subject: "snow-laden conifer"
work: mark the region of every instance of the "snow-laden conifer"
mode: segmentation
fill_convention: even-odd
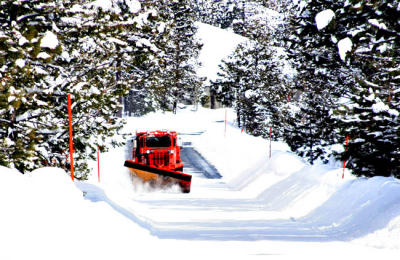
[[[122,124],[117,116],[122,107],[121,98],[135,81],[138,65],[148,58],[148,53],[156,51],[156,47],[148,40],[141,38],[139,32],[143,27],[148,16],[144,13],[139,14],[139,1],[120,1],[19,1],[1,1],[1,69],[2,77],[1,88],[2,92],[0,104],[2,117],[1,124],[1,164],[14,167],[24,172],[45,165],[68,168],[69,163],[67,154],[68,148],[67,93],[71,93],[72,99],[73,125],[76,171],[77,178],[85,178],[88,157],[93,157],[97,145],[104,147],[106,137],[112,136]]]

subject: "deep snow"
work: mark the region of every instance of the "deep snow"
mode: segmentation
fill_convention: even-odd
[[[195,111],[188,107],[179,110],[177,115],[166,113],[155,113],[139,118],[127,118],[128,122],[123,131],[128,134],[139,130],[160,129],[177,130],[185,143],[189,142],[209,160],[223,175],[223,179],[207,179],[200,175],[193,175],[191,194],[182,194],[175,188],[164,190],[155,190],[140,184],[134,184],[127,170],[123,165],[126,152],[124,147],[114,149],[100,156],[101,182],[97,181],[97,164],[93,162],[93,173],[89,181],[73,183],[62,169],[44,168],[25,175],[4,167],[0,168],[0,246],[0,259],[132,259],[136,257],[161,257],[165,259],[201,258],[205,257],[260,258],[268,257],[289,259],[298,256],[333,258],[352,255],[393,259],[400,253],[400,183],[397,179],[377,177],[372,179],[354,178],[346,170],[345,179],[341,178],[340,163],[328,165],[319,164],[311,166],[287,150],[286,144],[272,142],[272,157],[269,158],[269,141],[244,134],[234,126],[232,111],[228,110],[228,125],[225,133],[225,109],[211,110],[201,108]],[[194,132],[200,135],[187,135]]]
[[[89,181],[73,183],[63,169],[45,168],[23,175],[14,170],[0,166],[0,259],[137,259],[201,259],[205,258],[242,259],[302,259],[335,259],[342,257],[397,259],[400,252],[400,183],[397,179],[377,177],[368,179],[352,177],[347,169],[342,180],[341,161],[327,165],[317,164],[312,166],[288,151],[287,145],[279,142],[272,142],[272,157],[269,158],[269,141],[250,136],[235,127],[235,113],[226,109],[212,110],[201,108],[195,111],[193,107],[183,107],[175,114],[158,112],[139,118],[128,118],[124,131],[118,138],[127,138],[134,135],[135,131],[166,129],[179,131],[183,143],[189,143],[217,168],[224,178],[218,179],[207,179],[199,173],[193,173],[192,190],[190,194],[181,194],[176,187],[164,190],[155,190],[141,184],[134,183],[123,163],[127,154],[124,146],[100,155],[101,183],[97,179],[97,162],[91,162],[93,170]],[[211,79],[215,79],[220,60],[228,55],[243,38],[200,24],[199,36],[206,43],[201,55],[203,66],[199,73]],[[228,120],[225,128],[225,113]]]

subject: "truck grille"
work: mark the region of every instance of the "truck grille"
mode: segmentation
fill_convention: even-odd
[[[152,161],[153,165],[160,167],[161,166],[168,166],[169,162],[169,152],[167,151],[159,151],[155,150],[151,152]]]

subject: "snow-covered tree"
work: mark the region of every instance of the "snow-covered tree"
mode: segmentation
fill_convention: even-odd
[[[292,150],[305,157],[312,163],[316,159],[328,160],[331,154],[329,146],[337,143],[340,138],[337,123],[333,116],[334,112],[339,106],[339,101],[348,86],[354,84],[349,70],[344,69],[337,50],[337,37],[341,38],[340,34],[334,34],[337,27],[341,25],[343,19],[339,11],[343,5],[344,1],[316,0],[300,6],[298,12],[291,22],[290,30],[293,34],[289,37],[288,52],[297,71],[293,93],[298,93],[298,98],[292,101],[300,108],[296,111],[292,111],[285,123],[284,138]]]
[[[290,47],[299,72],[296,83],[303,94],[300,106],[304,118],[295,120],[292,129],[305,128],[300,133],[296,132],[287,139],[292,148],[312,160],[323,157],[325,153],[313,153],[311,148],[338,143],[344,143],[345,137],[350,136],[350,142],[347,150],[339,153],[338,159],[348,159],[348,167],[354,170],[354,174],[367,176],[380,175],[398,175],[399,151],[398,153],[399,130],[398,118],[399,112],[399,99],[397,90],[399,85],[399,29],[398,25],[399,5],[398,1],[327,1],[301,1],[299,12],[294,20],[293,36]],[[323,129],[327,132],[316,139],[311,135],[306,135],[308,116],[313,130]],[[301,125],[295,121],[307,123]],[[332,152],[328,150],[325,156]]]
[[[130,73],[132,82],[128,96],[124,97],[124,111],[126,115],[130,115],[141,116],[160,107],[159,99],[163,94],[158,93],[160,86],[160,64],[163,57],[162,49],[167,40],[166,31],[168,20],[162,13],[164,3],[161,1],[151,0],[141,1],[142,10],[140,15],[137,19],[135,37],[141,39],[139,45],[147,44],[151,43],[152,47],[147,51],[143,52],[141,47],[133,56],[135,60],[135,66]]]
[[[194,11],[198,20],[198,21],[212,25],[223,29],[228,28],[233,26],[233,24],[243,20],[244,18],[244,5],[245,1],[241,0],[221,0],[217,1],[213,0],[194,0]]]
[[[202,83],[196,74],[197,58],[201,45],[195,37],[197,29],[194,23],[195,19],[192,2],[187,0],[182,1],[158,1],[157,7],[161,20],[165,22],[162,34],[162,38],[158,43],[158,47],[161,51],[159,56],[157,57],[158,61],[159,71],[155,75],[157,76],[156,85],[153,90],[157,101],[163,109],[174,109],[179,102],[192,103],[196,103],[200,95]]]
[[[356,82],[348,94],[348,100],[341,109],[341,128],[343,135],[348,135],[350,139],[348,150],[340,154],[339,159],[348,159],[348,165],[357,175],[370,176],[380,175],[385,176],[395,175],[400,178],[400,123],[399,119],[400,111],[400,30],[398,17],[400,17],[400,1],[352,1],[343,7],[343,15],[355,18],[346,28],[348,48],[344,45],[339,48],[343,59],[358,73],[354,75]]]
[[[58,8],[63,13],[56,25],[59,31],[60,37],[64,46],[61,58],[57,60],[57,66],[62,68],[58,80],[58,92],[63,93],[71,93],[73,101],[74,127],[74,142],[77,152],[77,163],[82,165],[82,169],[86,168],[86,160],[89,155],[93,155],[97,144],[103,147],[104,137],[113,135],[122,125],[116,114],[122,109],[121,99],[135,81],[135,69],[147,54],[152,45],[137,36],[137,24],[143,23],[138,14],[140,7],[139,1],[120,1],[101,2],[97,1],[91,2],[82,1],[80,5],[75,1],[65,1]],[[52,147],[56,148],[55,154],[58,161],[62,162],[62,146],[57,144],[62,138],[64,142],[67,136],[65,130],[57,139],[53,139]],[[65,97],[59,96],[57,102],[65,105]],[[62,116],[66,107],[57,111],[57,118]]]
[[[0,164],[16,168],[21,171],[30,170],[46,161],[46,142],[49,136],[57,130],[58,122],[53,120],[49,113],[58,105],[52,102],[52,97],[55,93],[55,89],[51,82],[55,80],[56,75],[51,63],[61,54],[61,47],[53,28],[54,5],[49,4],[45,1],[0,1],[0,94]]]
[[[97,145],[104,146],[106,137],[113,135],[117,129],[121,127],[121,122],[116,116],[121,107],[121,98],[135,81],[137,66],[146,59],[151,49],[155,48],[150,42],[138,37],[138,31],[147,18],[145,13],[138,14],[142,7],[138,1],[132,0],[103,2],[99,1],[2,1],[1,16],[2,27],[1,38],[1,73],[7,76],[2,79],[2,100],[0,101],[2,118],[1,145],[1,164],[18,168],[22,172],[44,165],[66,167],[69,163],[66,155],[68,148],[67,93],[71,93],[73,104],[74,145],[77,165],[76,178],[86,178],[86,160],[93,155]]]
[[[253,134],[266,136],[268,131],[268,126],[277,126],[280,118],[280,106],[286,102],[286,90],[283,84],[283,79],[281,76],[280,63],[277,59],[277,55],[269,45],[270,41],[268,37],[268,32],[264,26],[254,22],[251,35],[254,40],[250,40],[238,46],[235,52],[229,59],[224,61],[221,67],[220,79],[212,83],[212,89],[223,103],[229,105],[234,105],[237,113],[237,117],[238,125]]]

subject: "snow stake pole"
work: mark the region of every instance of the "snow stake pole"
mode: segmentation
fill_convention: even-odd
[[[344,179],[344,176],[346,164],[346,160],[344,160],[343,164],[343,168],[342,179]],[[348,149],[349,136],[346,136],[346,142],[345,147],[346,145],[345,150],[346,152]]]
[[[71,102],[71,98],[70,94],[67,95],[68,99],[68,106],[69,124],[69,136],[70,154],[70,160],[71,174],[71,178],[73,182],[74,180],[74,171],[73,154],[73,142],[72,121],[72,117]]]
[[[99,160],[100,162],[99,153],[99,146],[97,146],[97,157],[98,171],[98,182],[100,182],[100,165]]]
[[[269,158],[273,157],[272,156],[272,144],[271,146],[272,140],[272,125],[270,128],[270,142],[269,149],[270,153],[269,154]]]

